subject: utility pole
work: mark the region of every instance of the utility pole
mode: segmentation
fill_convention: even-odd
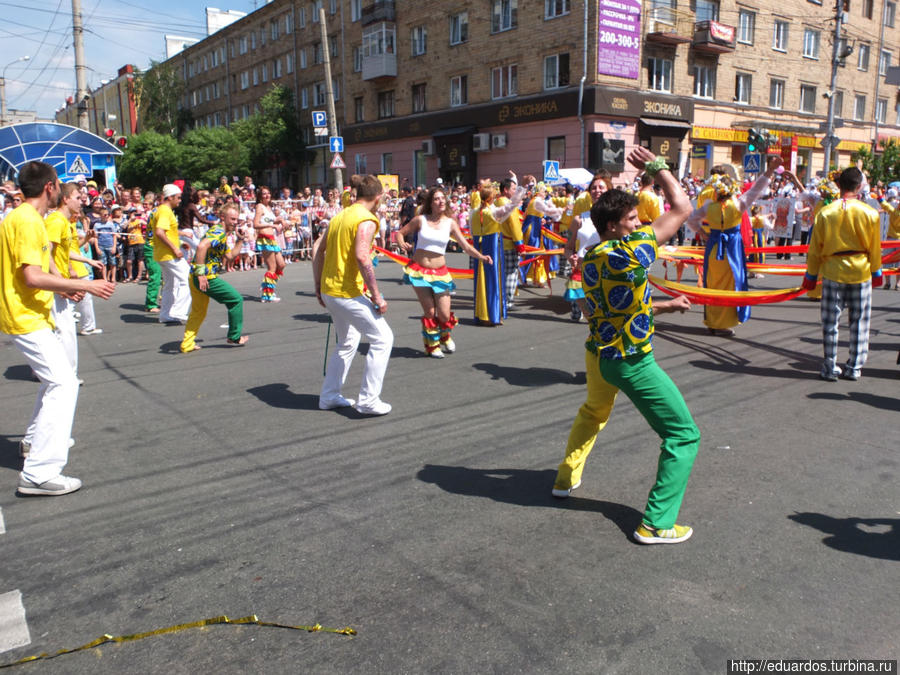
[[[325,11],[323,6],[319,10],[325,77],[327,110],[329,126],[329,131],[331,136],[338,136],[332,79],[330,61],[330,52],[328,40]],[[335,175],[334,180],[336,188],[339,192],[343,192],[343,177],[341,169],[334,169]]]
[[[835,14],[835,28],[833,40],[830,87],[828,97],[828,109],[825,136],[823,140],[824,160],[823,175],[827,177],[830,167],[833,150],[834,128],[834,98],[836,86],[837,72],[839,65],[839,52],[843,19],[843,0],[836,0]]]
[[[83,36],[84,31],[82,19],[81,0],[72,0],[73,28],[73,35],[76,82],[76,98],[78,127],[86,131],[90,131],[87,104],[88,95],[86,73],[87,67],[85,63]]]
[[[878,55],[877,59],[878,65],[876,69],[876,77],[874,101],[874,137],[872,143],[872,153],[876,152],[878,147],[879,122],[878,113],[878,107],[880,84],[882,77],[880,70],[882,60],[884,41],[885,24],[887,16],[887,0],[882,3],[882,18],[878,48]]]

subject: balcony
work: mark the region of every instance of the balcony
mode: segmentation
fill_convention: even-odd
[[[369,56],[364,56],[362,60],[362,79],[366,81],[387,77],[397,77],[397,59],[394,53],[386,54],[388,53]]]
[[[735,51],[736,39],[736,28],[714,21],[703,21],[695,24],[693,38],[691,44],[692,48],[699,52],[714,54],[729,53]]]
[[[366,81],[397,76],[396,37],[396,29],[393,23],[383,21],[363,28],[362,63],[362,79]]]
[[[394,0],[377,0],[370,5],[362,9],[361,16],[361,25],[364,27],[379,22],[395,22],[395,4]]]
[[[646,40],[658,44],[676,46],[680,44],[691,42],[694,31],[694,23],[690,16],[678,14],[673,8],[664,7],[652,10],[647,29]]]

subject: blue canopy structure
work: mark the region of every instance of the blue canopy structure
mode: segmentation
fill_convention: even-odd
[[[0,176],[13,177],[26,162],[37,160],[53,165],[62,180],[69,178],[66,173],[65,152],[89,153],[92,157],[93,170],[100,170],[115,167],[115,156],[123,154],[119,148],[99,136],[75,127],[53,123],[24,123],[0,128]]]

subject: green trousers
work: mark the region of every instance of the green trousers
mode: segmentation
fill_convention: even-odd
[[[161,269],[158,263],[154,259],[154,248],[152,243],[144,243],[144,260],[148,278],[145,301],[145,310],[159,309],[159,299],[161,284]]]
[[[597,434],[604,428],[610,416],[619,390],[624,392],[662,440],[655,483],[650,491],[643,520],[646,524],[658,528],[670,528],[675,524],[696,454],[699,448],[700,434],[679,390],[669,377],[656,363],[652,352],[620,359],[603,359],[586,350],[587,399],[579,410],[571,428],[564,461],[559,465],[555,488],[566,489],[580,482],[585,462],[594,445]]]
[[[181,344],[181,352],[188,352],[194,349],[196,336],[199,329],[206,316],[210,298],[226,306],[229,326],[226,339],[233,341],[239,340],[242,335],[243,305],[243,297],[229,283],[218,277],[208,280],[208,288],[205,292],[200,290],[196,278],[192,273],[189,285],[192,299],[190,313],[186,322],[184,338]]]

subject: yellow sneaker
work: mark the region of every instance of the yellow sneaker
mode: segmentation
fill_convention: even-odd
[[[642,522],[634,533],[634,538],[638,543],[647,544],[673,544],[683,542],[690,538],[693,532],[692,528],[676,524],[672,528],[662,529],[654,528]]]

